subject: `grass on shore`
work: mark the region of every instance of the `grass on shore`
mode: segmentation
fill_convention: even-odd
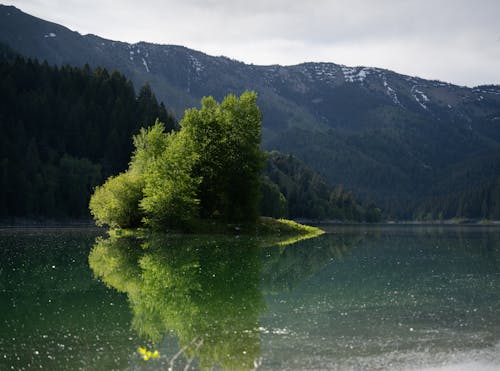
[[[306,239],[313,238],[325,233],[322,229],[316,227],[305,225],[286,219],[275,219],[267,217],[260,217],[256,226],[256,234],[264,239],[266,245],[277,245],[284,246]]]
[[[255,224],[230,224],[218,222],[206,221],[200,223],[188,233],[176,231],[168,231],[168,233],[176,234],[197,235],[226,235],[255,237],[260,241],[259,245],[266,246],[278,245],[283,246],[288,245],[306,239],[313,238],[325,233],[322,229],[302,224],[286,219],[276,219],[268,217],[260,217]],[[159,232],[141,228],[139,229],[113,229],[109,231],[110,236],[143,235]]]

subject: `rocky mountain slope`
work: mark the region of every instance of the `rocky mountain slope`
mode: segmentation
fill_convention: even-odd
[[[143,42],[132,44],[104,39],[94,35],[81,35],[62,26],[30,16],[13,7],[0,6],[0,40],[21,54],[59,64],[101,66],[122,71],[139,88],[146,82],[150,83],[159,98],[180,117],[185,108],[197,105],[203,95],[212,95],[219,100],[229,92],[240,93],[247,88],[259,92],[259,103],[264,115],[264,145],[266,149],[291,152],[335,184],[342,184],[367,200],[373,200],[390,215],[403,218],[415,217],[414,211],[426,200],[467,191],[492,183],[500,173],[500,87],[491,85],[470,88],[398,74],[388,70],[366,67],[350,67],[329,63],[308,63],[292,66],[263,66],[249,65],[224,57],[215,57],[180,46],[154,44]]]

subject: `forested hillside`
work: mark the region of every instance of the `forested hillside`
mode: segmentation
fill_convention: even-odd
[[[88,202],[92,188],[103,181],[108,175],[122,171],[127,167],[132,145],[131,137],[142,126],[153,123],[157,117],[171,130],[176,126],[175,118],[168,113],[163,104],[159,104],[149,86],[144,86],[137,96],[130,81],[118,72],[109,73],[106,69],[100,68],[53,67],[48,64],[16,57],[8,48],[2,47],[0,65],[0,216],[5,217],[88,217]]]
[[[130,81],[116,71],[111,73],[102,68],[92,69],[88,66],[81,68],[67,66],[57,67],[19,56],[7,46],[0,44],[0,165],[0,218],[20,217],[27,218],[89,218],[88,203],[94,187],[101,184],[110,175],[120,173],[127,169],[132,151],[132,136],[138,133],[140,128],[152,125],[156,119],[164,123],[166,132],[179,128],[178,124],[162,103],[158,103],[149,85],[142,87],[137,96]],[[319,219],[326,217],[351,220],[364,220],[362,207],[356,204],[350,194],[339,192],[350,201],[341,205],[341,212],[331,213],[324,204],[329,202],[333,188],[311,170],[297,160],[292,160],[293,166],[282,166],[279,153],[272,153],[262,179],[267,179],[266,184],[276,191],[270,198],[275,202],[282,189],[289,202],[283,198],[283,209],[278,216],[305,217]],[[346,209],[358,210],[354,215]],[[276,167],[281,167],[277,176]],[[296,198],[297,190],[302,194]]]
[[[285,154],[273,151],[269,155],[264,171],[265,180],[268,179],[271,183],[276,185],[286,201],[281,208],[285,210],[282,215],[297,218],[307,218],[319,220],[339,220],[363,222],[378,222],[381,218],[381,210],[376,207],[374,203],[370,203],[366,206],[361,204],[352,193],[339,186],[334,187],[321,176],[291,154]],[[264,198],[263,207],[280,209],[275,197]],[[273,217],[272,209],[267,212]],[[267,187],[272,189],[272,184]]]
[[[476,187],[470,188],[462,192],[458,192],[450,195],[437,196],[429,200],[425,200],[416,207],[416,217],[420,220],[438,220],[456,218],[479,218],[489,220],[500,220],[500,176],[493,180],[485,182]]]
[[[365,202],[375,201],[388,217],[399,219],[438,218],[440,214],[460,217],[477,218],[488,217],[475,206],[436,210],[436,200],[455,200],[457,194],[468,195],[488,184],[493,184],[500,171],[500,86],[488,85],[471,88],[399,74],[385,69],[369,67],[350,67],[333,63],[304,63],[293,66],[260,66],[242,63],[228,58],[211,56],[183,46],[154,44],[145,42],[131,44],[107,39],[94,35],[82,35],[63,26],[30,16],[13,7],[0,6],[0,41],[9,45],[22,55],[38,58],[60,66],[66,64],[83,67],[87,63],[94,68],[99,66],[119,70],[139,87],[148,81],[158,96],[181,117],[185,109],[197,105],[201,97],[210,95],[219,100],[229,93],[239,94],[248,89],[255,91],[259,94],[258,104],[263,113],[263,148],[293,154],[332,184],[342,184]],[[496,208],[495,204],[489,204],[488,209]]]

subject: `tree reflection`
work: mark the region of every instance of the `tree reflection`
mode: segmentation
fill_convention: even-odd
[[[96,276],[109,286],[127,294],[133,315],[132,326],[139,334],[156,343],[160,342],[168,332],[176,333],[181,351],[188,361],[196,359],[200,368],[220,367],[224,369],[252,369],[260,356],[259,316],[265,308],[263,294],[271,294],[292,289],[303,280],[318,272],[332,261],[340,258],[360,241],[361,237],[349,238],[339,238],[333,235],[306,240],[287,246],[270,246],[270,241],[248,237],[210,236],[170,236],[159,234],[150,234],[141,237],[113,236],[107,239],[98,239],[89,257],[89,263]]]
[[[265,307],[260,288],[260,259],[256,241],[248,238],[220,237],[203,237],[151,235],[146,238],[116,237],[98,240],[89,257],[89,263],[95,275],[108,285],[128,295],[133,315],[132,327],[140,334],[155,342],[159,342],[168,331],[174,331],[179,339],[179,345],[188,359],[198,358],[200,368],[210,368],[217,365],[225,369],[252,369],[260,354],[259,315]]]

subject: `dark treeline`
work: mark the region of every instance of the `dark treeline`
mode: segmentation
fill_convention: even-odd
[[[455,218],[500,220],[500,177],[497,177],[494,181],[485,183],[481,186],[472,188],[462,192],[458,192],[444,197],[436,197],[425,201],[420,204],[415,215],[415,219],[422,220],[439,220]]]
[[[341,187],[335,187],[326,182],[324,178],[293,156],[272,151],[265,166],[263,178],[263,193],[262,208],[264,214],[272,216],[286,216],[294,218],[307,218],[320,220],[331,219],[363,222],[376,222],[381,220],[381,211],[371,203],[367,206],[360,205],[352,193],[345,190]],[[282,197],[277,196],[277,192],[282,194]]]
[[[175,118],[158,102],[147,84],[136,94],[130,81],[118,72],[109,73],[106,69],[77,68],[68,66],[58,67],[15,56],[5,48],[0,48],[0,217],[36,217],[71,218],[88,217],[88,202],[92,189],[111,174],[123,171],[127,166],[132,147],[131,137],[143,126],[151,124],[158,117],[170,131],[176,126]]]

